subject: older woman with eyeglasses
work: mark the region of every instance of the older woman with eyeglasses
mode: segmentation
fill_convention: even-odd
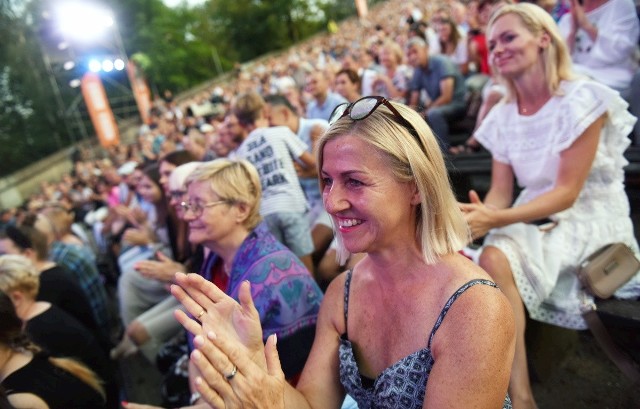
[[[189,223],[189,240],[193,243],[201,244],[211,251],[204,263],[201,273],[203,278],[214,283],[230,300],[238,298],[241,287],[251,294],[255,307],[255,319],[261,324],[262,332],[253,333],[253,341],[261,345],[270,336],[276,334],[281,341],[279,347],[285,380],[295,383],[305,363],[313,341],[322,293],[304,264],[272,235],[259,213],[262,190],[257,170],[246,160],[216,159],[198,167],[188,178],[188,199],[184,203],[184,220]],[[215,315],[215,307],[204,304],[200,310],[191,312],[198,319],[203,319],[209,309]]]
[[[172,292],[194,316],[205,310],[198,322],[179,312],[176,316],[187,329],[196,335],[194,343],[198,349],[190,357],[202,374],[196,380],[197,390],[211,407],[312,408],[339,408],[347,392],[357,401],[359,408],[510,408],[507,389],[515,342],[514,321],[508,300],[484,271],[457,252],[469,240],[465,220],[457,207],[438,142],[421,117],[407,106],[378,97],[365,97],[352,104],[339,105],[332,116],[333,123],[318,143],[318,164],[324,204],[334,224],[342,258],[354,253],[367,253],[359,263],[330,283],[319,315],[316,339],[296,389],[284,382],[276,348],[281,342],[275,335],[268,338],[265,347],[254,339],[261,333],[248,285],[241,285],[238,303],[197,275],[177,276],[178,286],[172,286]],[[210,196],[202,204],[224,199]]]

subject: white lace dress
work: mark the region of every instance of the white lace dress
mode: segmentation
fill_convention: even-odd
[[[622,153],[630,143],[628,135],[635,121],[634,117],[627,112],[627,105],[615,91],[592,81],[574,80],[561,83],[562,95],[553,97],[533,116],[520,116],[515,103],[502,103],[493,108],[476,133],[478,141],[491,152],[494,159],[512,167],[518,183],[523,189],[513,206],[521,205],[552,189],[555,185],[561,152],[566,149],[603,113],[607,115],[592,168],[579,197],[571,208],[551,216],[559,224],[549,232],[541,232],[535,225],[519,223],[491,230],[483,244],[495,246],[505,253],[510,263],[517,286],[532,319],[572,329],[585,329],[586,325],[580,314],[582,295],[576,273],[578,264],[601,246],[614,242],[625,242],[638,254],[638,245],[634,237],[628,199],[625,193],[623,168],[627,163]],[[623,298],[640,296],[640,273],[617,292],[615,296]]]

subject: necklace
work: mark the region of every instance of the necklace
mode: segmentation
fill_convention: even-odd
[[[538,105],[534,105],[530,108],[528,108],[523,106],[519,106],[518,109],[520,114],[526,115],[536,112],[537,106]]]
[[[519,114],[527,114],[529,111],[529,109],[525,108],[523,103],[522,105],[522,103],[518,101],[516,104],[517,108]]]
[[[550,100],[551,96],[543,98],[538,98],[534,100],[527,100],[528,103],[526,107],[524,106],[524,102],[518,100],[517,103],[518,112],[525,115],[534,114],[536,113]]]

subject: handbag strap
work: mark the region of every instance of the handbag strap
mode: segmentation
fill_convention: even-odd
[[[630,357],[620,350],[613,340],[608,330],[607,330],[595,309],[590,309],[583,312],[582,315],[586,322],[591,332],[605,354],[611,359],[621,372],[622,372],[635,384],[640,384],[640,372],[636,364]]]

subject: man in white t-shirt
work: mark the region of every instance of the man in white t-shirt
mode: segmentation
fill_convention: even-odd
[[[307,151],[307,145],[298,138],[289,128],[284,126],[270,127],[264,113],[265,103],[262,97],[253,91],[239,96],[232,106],[232,112],[240,124],[238,137],[243,141],[232,155],[250,161],[256,168],[260,176],[262,188],[262,196],[260,212],[273,235],[288,247],[304,262],[308,269],[312,271],[311,254],[314,248],[308,223],[305,214],[308,209],[308,204],[302,191],[292,158],[296,159],[303,167],[311,168],[316,166],[315,158]]]
[[[325,253],[334,236],[330,218],[324,207],[318,181],[317,169],[313,168],[304,169],[300,166],[296,166],[300,183],[310,207],[307,216],[314,246],[312,258],[316,266]],[[267,105],[267,116],[271,126],[287,126],[301,140],[308,146],[307,152],[313,154],[316,143],[330,126],[325,119],[309,119],[301,117],[296,113],[294,108],[284,96],[278,95],[270,95],[265,98]]]

